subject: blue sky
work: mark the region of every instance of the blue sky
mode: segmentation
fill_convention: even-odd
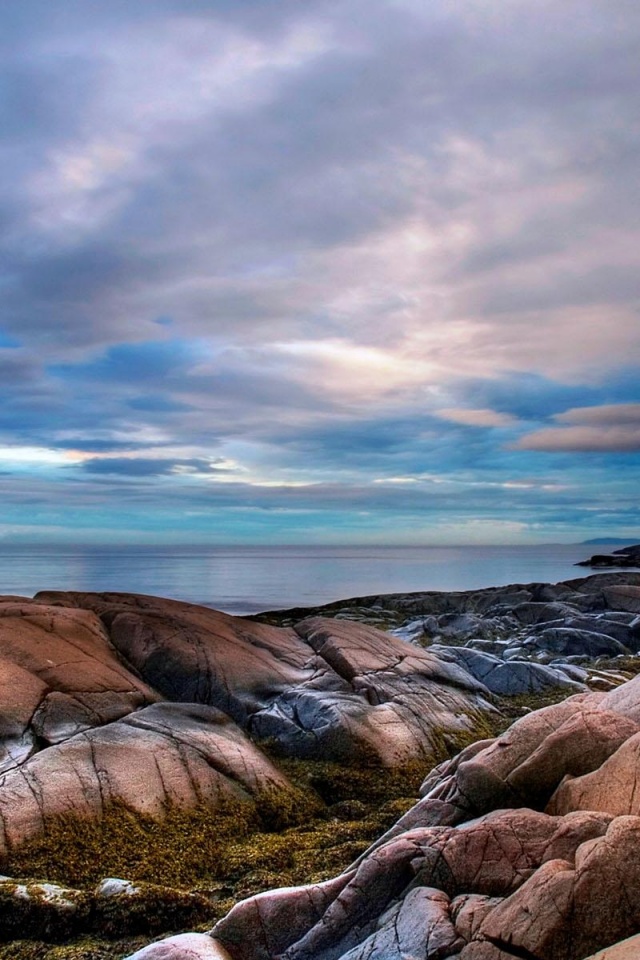
[[[640,8],[634,0],[432,0],[311,0],[208,0],[26,0],[3,6],[0,46],[3,177],[0,187],[0,472],[2,496],[0,539],[97,542],[516,543],[577,540],[600,535],[640,537],[637,472],[640,465],[640,194],[638,189]]]

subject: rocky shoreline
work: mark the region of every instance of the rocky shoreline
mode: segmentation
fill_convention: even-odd
[[[623,569],[627,568],[636,569],[640,568],[640,545],[631,545],[614,551],[610,555],[597,554],[586,560],[576,563],[576,566],[580,566],[605,569],[610,568]]]
[[[640,881],[630,852],[640,836],[640,802],[636,797],[636,740],[640,739],[640,631],[640,573],[606,573],[556,584],[528,584],[474,591],[357,598],[321,608],[238,618],[187,603],[133,595],[44,592],[30,598],[0,597],[0,860],[0,960],[104,960],[133,956],[147,960],[397,960],[418,956],[431,960],[501,960],[508,957],[580,960],[640,932]],[[620,876],[629,890],[620,902]]]

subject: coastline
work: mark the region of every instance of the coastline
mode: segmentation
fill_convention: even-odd
[[[580,763],[602,764],[602,742],[613,752],[640,728],[636,721],[601,719],[601,703],[638,686],[634,678],[640,671],[640,571],[582,576],[558,583],[520,583],[467,591],[372,595],[321,606],[239,618],[196,605],[139,594],[42,591],[31,598],[0,597],[0,641],[12,684],[0,688],[0,713],[13,718],[3,735],[3,790],[0,794],[1,857],[0,901],[8,944],[0,946],[0,960],[121,960],[141,949],[138,959],[228,956],[235,960],[274,960],[283,931],[312,936],[314,918],[303,919],[296,897],[319,899],[321,927],[330,932],[330,890],[338,890],[360,863],[375,865],[377,848],[401,849],[406,831],[489,820],[504,807],[521,819],[520,837],[553,821],[544,809],[565,775],[556,746],[543,762],[548,793],[513,795],[492,772],[480,799],[442,803],[441,796],[456,796],[459,758],[492,757],[493,744],[512,744],[519,729],[550,732],[546,715],[567,723],[589,704],[584,727],[568,728],[566,744],[579,743]],[[274,919],[282,895],[301,925],[290,929]],[[174,947],[144,947],[150,938],[190,930]],[[497,897],[509,899],[498,873],[487,875]],[[260,930],[253,929],[252,903],[265,903]],[[465,896],[478,893],[471,880],[459,880]],[[406,895],[398,888],[393,902],[399,909]],[[521,757],[537,754],[528,740]]]

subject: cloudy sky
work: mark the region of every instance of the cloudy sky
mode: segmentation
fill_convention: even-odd
[[[640,6],[636,0],[149,0],[23,0],[3,6],[0,40],[3,177],[0,186],[0,412],[1,536],[11,540],[252,542],[431,543],[569,541],[599,535],[638,536],[640,444],[640,63]]]

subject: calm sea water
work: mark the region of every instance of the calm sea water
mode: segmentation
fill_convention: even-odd
[[[489,586],[538,581],[553,582],[589,574],[573,565],[595,552],[606,553],[617,546],[562,545],[479,547],[291,547],[205,547],[12,545],[0,544],[0,593],[30,596],[42,589],[137,592],[209,604],[221,610],[238,614],[296,606],[313,606],[345,598],[382,593],[472,589]]]

